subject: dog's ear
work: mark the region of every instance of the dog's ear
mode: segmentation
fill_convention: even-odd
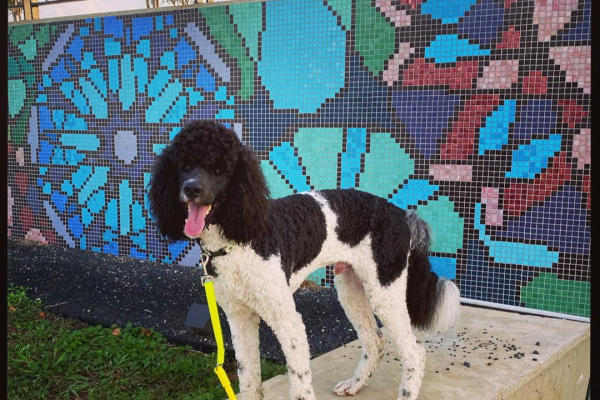
[[[179,175],[177,166],[172,159],[171,148],[167,147],[163,151],[155,160],[150,181],[148,187],[148,196],[151,212],[154,217],[159,231],[162,235],[175,240],[184,238],[183,231],[186,216],[186,212],[179,200]]]
[[[224,236],[241,244],[247,243],[254,238],[264,229],[268,205],[269,191],[258,160],[253,152],[244,145],[240,152],[233,175],[227,189],[224,203],[219,208],[216,218],[221,227]]]

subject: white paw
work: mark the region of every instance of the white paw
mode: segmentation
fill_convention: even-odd
[[[332,389],[335,394],[339,396],[352,396],[356,394],[360,390],[363,385],[362,383],[354,378],[350,378],[340,382]]]

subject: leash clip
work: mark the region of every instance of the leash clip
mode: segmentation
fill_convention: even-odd
[[[203,275],[201,278],[201,283],[203,287],[207,281],[213,281],[213,276],[209,274],[208,273],[207,268],[210,261],[210,255],[205,252],[204,251],[201,258],[201,262]]]

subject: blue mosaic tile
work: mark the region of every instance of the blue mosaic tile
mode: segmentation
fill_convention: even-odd
[[[123,38],[123,23],[121,19],[114,16],[110,16],[108,17],[104,17],[104,30],[105,34],[109,34],[116,38]]]
[[[456,279],[456,259],[444,257],[430,256],[429,259],[432,269],[437,275],[446,279]]]
[[[523,103],[519,110],[519,116],[518,120],[515,124],[514,133],[515,138],[522,140],[530,139],[535,135],[547,134],[556,127],[557,114],[553,107],[552,101],[548,99],[531,99]]]
[[[476,4],[476,0],[461,0],[449,2],[442,0],[428,0],[421,4],[421,12],[425,14],[430,14],[432,18],[441,19],[443,23],[447,24],[459,22],[459,18],[463,16],[469,9],[472,5]]]
[[[548,166],[548,160],[557,152],[561,149],[562,137],[557,134],[553,134],[547,139],[532,140],[528,145],[522,145],[516,150],[512,152],[512,160],[511,169],[505,173],[507,178],[519,178],[534,179],[536,175]]]
[[[463,35],[482,44],[487,45],[497,37],[504,20],[504,7],[499,3],[493,0],[483,0],[470,10],[459,25],[458,30],[459,35]]]
[[[451,63],[456,62],[459,57],[490,55],[490,50],[481,48],[477,45],[472,44],[466,39],[460,39],[458,35],[454,34],[446,34],[444,35],[437,35],[436,37],[425,50],[425,57],[434,59],[436,63]]]
[[[489,116],[486,119],[484,125],[480,130],[479,139],[479,149],[478,154],[482,155],[489,150],[500,150],[504,145],[508,144],[510,125],[514,123],[516,110],[516,100],[506,100],[501,106]]]
[[[398,116],[402,121],[406,127],[406,129],[416,141],[416,146],[425,156],[430,157],[438,152],[438,140],[442,137],[443,131],[449,126],[449,120],[455,113],[455,108],[459,103],[460,99],[458,95],[446,95],[443,91],[427,90],[404,90],[393,93],[392,103],[397,111]]]
[[[144,37],[148,36],[153,29],[153,24],[152,17],[143,17],[139,18],[134,18],[131,20],[132,26],[132,31],[133,41],[137,41]]]

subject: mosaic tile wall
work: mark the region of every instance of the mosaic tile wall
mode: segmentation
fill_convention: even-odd
[[[9,233],[12,237],[188,266],[196,265],[201,251],[196,243],[162,241],[153,226],[144,192],[153,159],[188,120],[214,117],[232,128],[257,151],[274,198],[311,189],[353,187],[382,196],[400,207],[416,210],[433,228],[432,264],[438,273],[458,281],[463,297],[585,316],[590,315],[590,30],[591,0],[454,0],[276,0],[178,10],[11,26],[9,32]],[[326,287],[332,284],[331,270],[320,269],[310,279]]]

